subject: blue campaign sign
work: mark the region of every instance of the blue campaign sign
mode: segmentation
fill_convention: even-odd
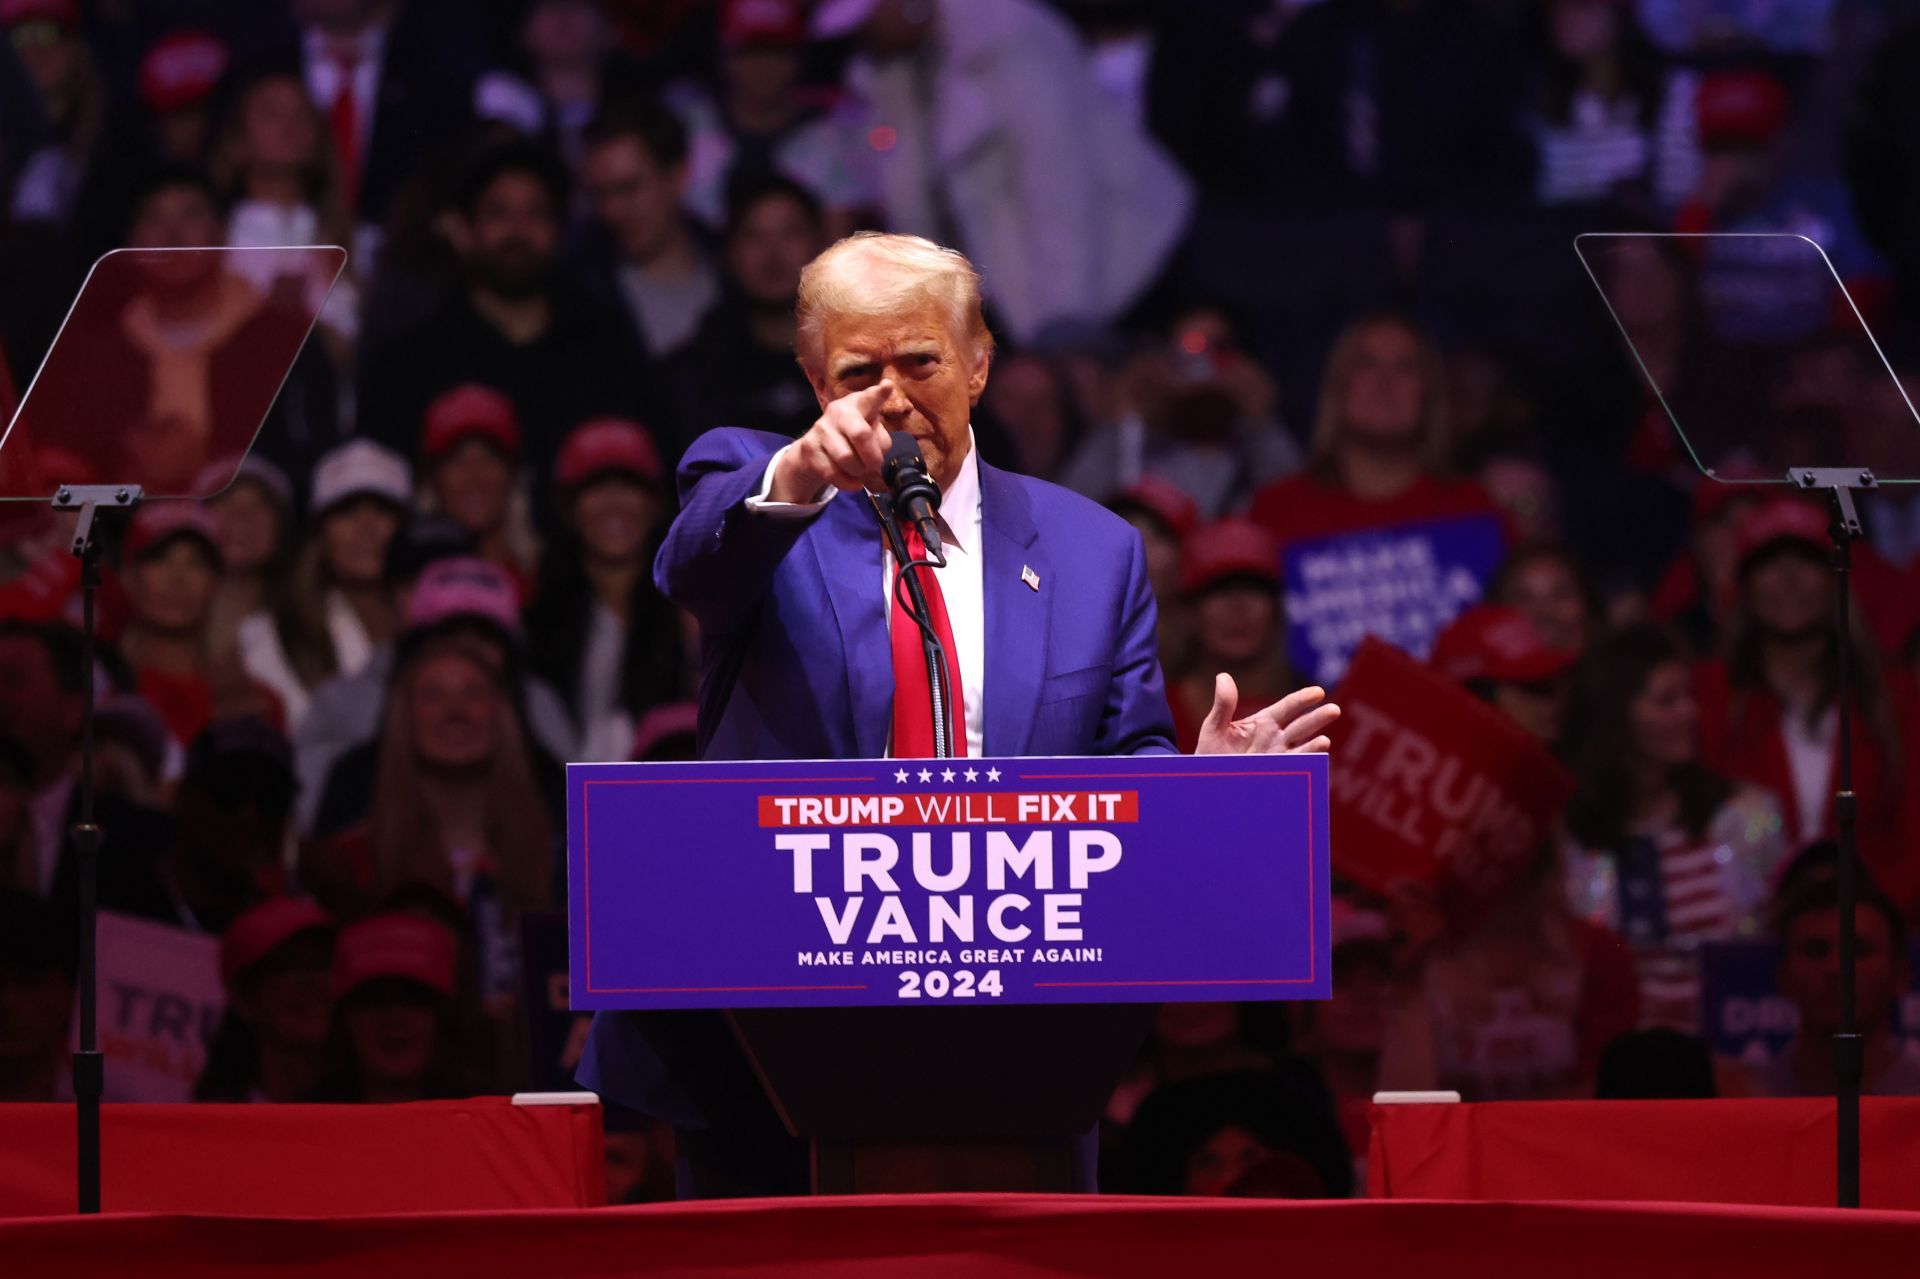
[[[1776,976],[1778,949],[1771,941],[1729,941],[1703,944],[1699,950],[1702,997],[1701,1032],[1714,1054],[1758,1066],[1779,1052],[1796,1034],[1798,1027],[1797,1009],[1779,990]],[[1893,1028],[1899,1038],[1910,1041],[1920,1039],[1920,986],[1895,999]],[[1920,974],[1920,939],[1909,948],[1913,970]]]
[[[1304,677],[1329,686],[1338,681],[1363,637],[1372,634],[1424,661],[1436,636],[1459,613],[1482,598],[1486,585],[1505,554],[1505,534],[1496,516],[1481,514],[1412,523],[1291,543],[1283,551],[1283,581],[1289,662]]]
[[[1109,758],[571,765],[568,769],[570,998],[575,1009],[1312,999],[1329,995],[1327,757],[1141,757]]]

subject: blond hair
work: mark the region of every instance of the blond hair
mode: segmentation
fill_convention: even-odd
[[[874,316],[894,313],[918,304],[932,303],[946,310],[952,330],[971,344],[976,355],[991,349],[992,340],[983,317],[979,274],[964,254],[919,236],[861,231],[840,240],[822,252],[802,270],[798,291],[796,354],[811,378],[824,375],[824,327],[829,316]]]
[[[1344,430],[1344,412],[1347,389],[1359,360],[1361,343],[1369,333],[1385,328],[1397,328],[1415,341],[1423,386],[1420,451],[1422,468],[1428,475],[1443,475],[1451,469],[1451,440],[1447,422],[1445,370],[1437,348],[1422,328],[1406,316],[1389,310],[1362,316],[1344,328],[1327,359],[1319,389],[1314,430],[1309,449],[1308,468],[1324,474],[1332,465],[1332,459]]]

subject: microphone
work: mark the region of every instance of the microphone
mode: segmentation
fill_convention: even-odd
[[[926,464],[917,442],[909,432],[896,431],[891,433],[891,441],[883,465],[882,475],[892,496],[892,508],[897,520],[911,523],[919,529],[933,561],[944,566],[944,556],[934,514],[940,503],[940,487],[928,476]]]

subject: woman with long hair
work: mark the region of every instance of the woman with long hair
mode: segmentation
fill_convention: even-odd
[[[210,622],[214,644],[223,650],[238,652],[240,627],[246,618],[267,608],[278,597],[290,565],[295,516],[292,486],[284,472],[267,459],[250,455],[236,464],[231,460],[213,464],[195,485],[196,492],[219,491],[204,503],[218,524],[218,538],[224,566]]]
[[[137,511],[124,541],[122,580],[128,612],[119,637],[119,650],[135,673],[137,692],[157,709],[175,741],[183,747],[196,739],[212,720],[256,715],[280,725],[285,711],[272,690],[250,678],[237,659],[215,646],[211,623],[222,567],[218,527],[212,515],[197,503],[150,503]]]
[[[1691,192],[1688,184],[1695,176],[1700,157],[1690,143],[1693,76],[1669,74],[1660,55],[1637,22],[1632,8],[1609,0],[1544,0],[1536,9],[1539,74],[1530,126],[1540,158],[1536,199],[1549,206],[1614,200],[1645,209],[1675,207]]]
[[[276,690],[296,727],[310,703],[313,691],[329,677],[358,672],[397,632],[400,617],[384,574],[387,547],[402,524],[411,495],[411,475],[403,458],[369,441],[352,441],[326,454],[315,471],[309,505],[311,529],[291,568],[270,591],[267,607],[242,620],[237,631],[241,657],[251,675]]]
[[[1788,839],[1796,845],[1835,835],[1840,753],[1837,665],[1839,643],[1834,576],[1829,563],[1828,515],[1815,504],[1782,494],[1746,511],[1736,529],[1738,608],[1724,658],[1704,662],[1697,671],[1704,760],[1722,773],[1766,788],[1778,799]],[[1859,853],[1878,885],[1909,915],[1920,905],[1920,862],[1910,845],[1920,787],[1903,727],[1920,715],[1920,698],[1903,672],[1883,672],[1863,625],[1856,617],[1849,660],[1852,692],[1851,737]]]
[[[320,1081],[332,1007],[331,974],[336,929],[331,917],[311,900],[277,896],[249,908],[230,925],[220,939],[220,968],[228,1003],[191,1096],[194,1101],[243,1102],[288,1102],[304,1100]]]
[[[604,418],[577,426],[562,446],[555,469],[561,530],[543,562],[539,592],[526,613],[532,668],[562,692],[573,712],[581,759],[626,759],[637,725],[649,709],[690,695],[688,651],[678,610],[654,586],[651,569],[656,540],[668,507],[662,490],[663,468],[652,439],[638,423]]]
[[[1284,545],[1301,539],[1389,527],[1414,521],[1481,514],[1497,516],[1497,507],[1479,484],[1450,476],[1444,369],[1434,344],[1410,319],[1384,311],[1361,318],[1347,327],[1329,355],[1320,387],[1314,432],[1305,471],[1262,488],[1253,500],[1249,515]]]
[[[1689,653],[1671,633],[1651,625],[1634,625],[1600,642],[1589,656],[1578,692],[1573,765],[1580,784],[1565,816],[1569,835],[1569,892],[1576,912],[1621,932],[1636,954],[1645,1020],[1691,1032],[1698,1029],[1699,977],[1695,950],[1703,942],[1764,935],[1766,902],[1788,842],[1779,806],[1770,792],[1731,780],[1702,763],[1700,714]]]
[[[269,63],[247,72],[229,93],[222,122],[212,146],[211,169],[227,205],[227,245],[235,247],[333,244],[354,247],[352,220],[342,199],[328,127],[309,95],[298,66]],[[316,306],[325,298],[319,324],[337,365],[345,368],[358,337],[359,292],[351,265],[326,295],[327,279],[300,280],[293,283]]]
[[[1572,913],[1564,898],[1562,861],[1548,841],[1512,881],[1467,910],[1447,902],[1447,893],[1430,894],[1408,887],[1389,900],[1388,911],[1400,940],[1396,948],[1400,987],[1387,1019],[1379,1068],[1381,1089],[1454,1089],[1471,1101],[1589,1097],[1603,1047],[1616,1035],[1636,1026],[1640,1005],[1632,969],[1615,934]]]

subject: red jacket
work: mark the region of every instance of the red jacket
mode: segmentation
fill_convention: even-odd
[[[1920,690],[1905,672],[1891,672],[1885,682],[1896,739],[1891,753],[1857,705],[1851,721],[1855,791],[1859,798],[1857,829],[1860,857],[1878,885],[1911,917],[1920,905],[1920,851],[1910,847],[1920,809],[1920,769],[1916,769],[1916,741],[1906,729],[1920,709]],[[1703,763],[1724,775],[1772,790],[1788,820],[1789,831],[1808,829],[1816,839],[1835,832],[1832,792],[1838,785],[1838,751],[1834,752],[1828,801],[1815,821],[1800,814],[1781,725],[1783,707],[1769,689],[1734,689],[1726,662],[1712,659],[1696,668],[1696,691],[1700,708]]]

